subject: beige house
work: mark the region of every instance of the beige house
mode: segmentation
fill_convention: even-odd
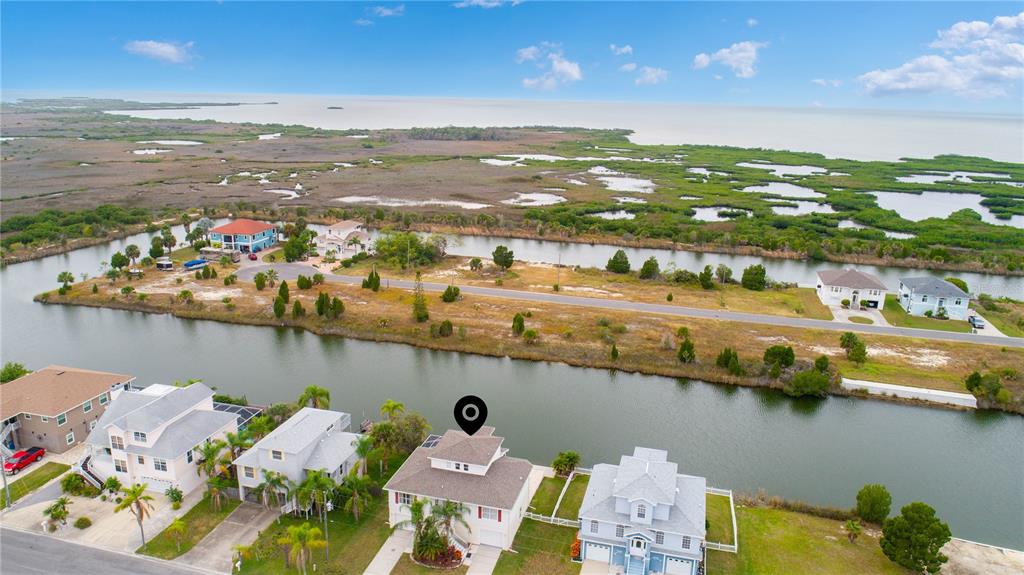
[[[112,398],[112,394],[125,388],[135,380],[135,376],[80,369],[54,365],[41,369],[2,385],[0,389],[0,418],[3,422],[2,441],[4,449],[11,451],[31,447],[44,447],[48,452],[62,453],[84,441],[105,411]]]

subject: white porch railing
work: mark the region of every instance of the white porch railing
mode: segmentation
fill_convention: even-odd
[[[566,519],[537,514],[528,511],[524,513],[523,517],[550,524],[578,528],[580,527],[580,523],[578,520]]]

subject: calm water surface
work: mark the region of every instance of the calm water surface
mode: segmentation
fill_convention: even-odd
[[[333,407],[369,417],[386,398],[396,398],[427,416],[437,430],[452,426],[451,405],[467,392],[482,396],[490,405],[489,423],[495,424],[514,454],[539,462],[549,462],[558,450],[572,448],[584,454],[586,465],[614,460],[637,445],[667,448],[683,472],[705,475],[713,485],[747,491],[764,488],[767,492],[820,504],[849,506],[862,483],[881,482],[889,487],[898,506],[916,498],[933,504],[959,537],[1024,549],[1024,418],[990,413],[966,413],[841,398],[818,401],[793,401],[777,393],[550,364],[424,350],[412,347],[315,336],[298,330],[239,326],[112,310],[41,305],[30,302],[33,294],[56,286],[55,277],[61,270],[96,273],[100,259],[129,243],[146,244],[145,235],[0,269],[2,324],[0,348],[4,361],[17,360],[34,367],[55,363],[136,374],[143,385],[197,377],[227,393],[246,395],[250,401],[263,404],[295,398],[307,384],[319,384],[331,390]],[[566,243],[569,253],[595,248]]]

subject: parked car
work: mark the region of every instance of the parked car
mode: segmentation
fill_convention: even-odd
[[[41,460],[45,454],[45,449],[40,447],[32,447],[28,449],[16,452],[4,462],[4,472],[9,475],[16,475],[23,469],[33,463]]]
[[[249,253],[248,258],[249,260],[253,261],[257,261],[258,259],[258,257],[256,253]]]
[[[969,324],[976,329],[983,329],[985,326],[985,322],[980,316],[972,315],[968,319]]]

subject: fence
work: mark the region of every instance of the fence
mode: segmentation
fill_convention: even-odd
[[[566,519],[537,514],[528,511],[524,513],[524,517],[538,521],[555,525],[578,528],[580,527],[580,523],[578,520]]]
[[[706,487],[706,492],[711,495],[724,496],[729,498],[729,505],[730,507],[734,544],[728,544],[713,542],[705,540],[705,548],[710,549],[734,553],[738,553],[738,533],[735,509],[732,491],[711,487]]]

